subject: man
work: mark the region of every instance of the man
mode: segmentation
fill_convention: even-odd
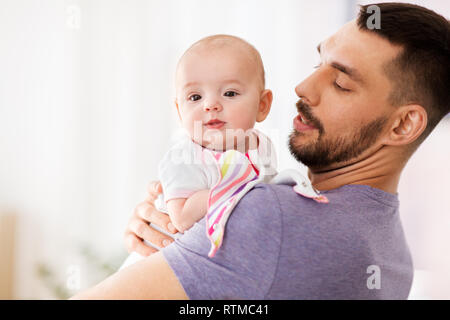
[[[330,200],[328,204],[318,203],[298,195],[287,185],[258,185],[244,197],[236,207],[227,224],[227,231],[222,248],[214,258],[208,258],[209,242],[205,233],[204,219],[194,226],[180,239],[142,261],[113,275],[95,287],[80,294],[75,298],[227,299],[404,299],[408,297],[413,275],[413,266],[399,217],[397,191],[400,175],[409,158],[449,110],[450,56],[450,26],[446,19],[427,9],[407,4],[384,3],[377,5],[381,15],[380,29],[370,27],[371,13],[366,5],[362,7],[357,19],[347,24],[317,47],[322,61],[316,71],[296,87],[298,115],[294,120],[294,130],[290,138],[289,147],[294,157],[308,166],[310,182]],[[170,238],[147,226],[148,221],[170,231],[169,218],[153,209],[153,200],[160,189],[153,183],[148,200],[139,206],[130,220],[126,237],[129,249],[148,255],[154,251],[142,243],[142,237],[161,246]]]

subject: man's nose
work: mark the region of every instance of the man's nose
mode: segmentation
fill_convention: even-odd
[[[213,111],[218,112],[222,111],[222,105],[220,103],[216,102],[214,103],[205,103],[204,106],[204,111],[209,112]]]
[[[321,92],[323,88],[326,79],[320,73],[318,69],[317,71],[312,74],[302,82],[296,86],[295,91],[298,97],[303,99],[305,103],[311,106],[317,106],[320,102]]]

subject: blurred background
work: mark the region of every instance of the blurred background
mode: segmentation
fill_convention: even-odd
[[[174,71],[178,58],[190,44],[207,35],[222,33],[236,35],[250,41],[260,52],[266,68],[267,86],[275,92],[271,115],[258,127],[273,139],[279,155],[279,169],[303,168],[290,157],[287,147],[287,137],[291,130],[291,121],[296,114],[294,87],[312,72],[319,59],[315,46],[357,15],[357,5],[368,1],[336,0],[303,1],[299,0],[266,1],[262,0],[126,0],[0,0],[0,299],[62,299],[103,279],[120,265],[126,255],[122,237],[128,219],[135,206],[144,198],[147,184],[157,178],[157,164],[172,142],[179,126],[174,104]],[[399,189],[401,216],[418,275],[413,292],[414,298],[450,299],[450,152],[449,148],[450,120],[447,116],[417,152],[404,171]],[[446,0],[411,1],[450,17],[450,2]]]

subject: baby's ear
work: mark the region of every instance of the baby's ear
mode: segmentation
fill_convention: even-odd
[[[256,119],[257,122],[261,122],[265,120],[268,115],[270,111],[273,98],[273,95],[271,90],[267,89],[261,93],[260,99],[257,116]]]
[[[174,101],[177,111],[180,121],[182,120],[181,115],[179,110],[179,106],[176,98]]]

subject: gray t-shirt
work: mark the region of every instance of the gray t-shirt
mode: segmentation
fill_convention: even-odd
[[[399,205],[398,196],[364,185],[347,185],[324,193],[330,202],[325,205],[296,194],[289,185],[260,184],[246,194],[235,208],[228,221],[222,246],[214,258],[208,258],[210,243],[206,235],[204,218],[197,223],[180,238],[162,250],[165,257],[190,299],[407,299],[413,276],[413,267],[410,252],[405,239],[398,211]]]

